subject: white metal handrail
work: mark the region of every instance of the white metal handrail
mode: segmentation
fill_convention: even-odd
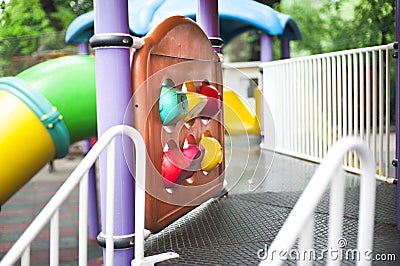
[[[333,144],[343,137],[352,136],[359,137],[366,141],[372,151],[377,164],[376,171],[376,176],[379,180],[392,182],[394,174],[394,169],[391,165],[391,161],[395,156],[394,146],[389,144],[394,143],[394,135],[391,131],[390,111],[395,107],[390,105],[391,85],[391,78],[390,71],[392,62],[390,54],[393,49],[393,44],[384,45],[309,56],[264,63],[260,65],[263,71],[263,94],[275,121],[275,151],[320,163]],[[358,173],[360,163],[358,155],[350,151],[344,161],[347,170]]]
[[[360,193],[358,234],[357,249],[361,254],[372,251],[375,209],[375,198],[376,188],[374,162],[372,154],[365,142],[357,138],[351,137],[347,137],[338,141],[329,152],[321,164],[298,200],[283,226],[269,248],[267,252],[266,260],[261,261],[260,265],[279,265],[283,262],[279,256],[290,249],[294,244],[299,236],[299,253],[313,249],[313,235],[314,213],[318,203],[329,184],[331,183],[330,198],[329,229],[328,247],[332,249],[337,250],[342,247],[338,241],[342,236],[342,224],[344,205],[344,198],[345,188],[344,181],[345,177],[341,169],[344,156],[351,150],[357,151],[362,159]],[[361,255],[358,259],[357,265],[371,265],[371,260],[365,256]],[[341,261],[337,258],[330,258],[328,255],[328,265],[340,265]],[[312,265],[312,260],[307,261],[298,261],[304,265]]]
[[[113,265],[114,249],[113,235],[114,229],[114,202],[115,168],[115,137],[120,134],[128,136],[135,144],[136,161],[135,174],[136,179],[135,198],[135,257],[131,265],[146,265],[172,258],[180,256],[174,252],[169,252],[148,257],[144,257],[144,234],[145,204],[146,150],[144,142],[139,132],[131,127],[123,125],[118,125],[109,129],[99,138],[97,142],[81,162],[30,225],[0,262],[0,266],[8,266],[13,265],[21,257],[21,265],[30,265],[30,250],[31,244],[34,239],[50,220],[50,265],[58,265],[59,259],[59,208],[78,184],[79,188],[79,265],[87,265],[87,226],[88,204],[88,172],[90,168],[95,162],[103,150],[108,146],[107,155],[107,168],[106,231],[106,265]]]

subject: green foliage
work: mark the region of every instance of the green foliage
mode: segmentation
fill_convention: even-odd
[[[69,1],[69,5],[72,9],[74,13],[74,14],[79,15],[83,14],[93,9],[93,0],[77,0],[73,1]]]
[[[291,15],[299,25],[303,34],[303,41],[291,41],[291,56],[295,57],[363,47],[385,44],[395,41],[395,10],[396,0],[321,0],[317,1],[313,0],[282,0],[280,4],[275,5],[274,8],[283,13]],[[259,37],[256,32],[249,32],[234,41],[226,47],[224,51],[228,53],[231,60],[236,61],[259,60],[254,56],[254,52],[259,50]],[[276,37],[274,47],[274,55],[275,59],[279,59],[280,53],[280,48],[279,41]]]
[[[74,18],[92,9],[93,6],[92,1],[86,0],[67,1],[63,0],[11,0],[5,6],[4,10],[0,10],[0,76],[9,75],[10,73],[9,67],[11,59],[15,56],[20,56],[36,54],[52,50],[62,50],[69,49],[64,42],[65,31]]]
[[[355,19],[353,35],[355,44],[358,46],[370,46],[390,43],[395,41],[395,12],[396,0],[362,0],[355,8]]]
[[[12,1],[8,4],[6,8],[2,13],[1,20],[0,37],[5,38],[3,37],[20,36],[41,33],[50,27],[50,21],[46,19],[46,15],[41,6],[38,0],[34,0],[30,1],[25,1]]]
[[[356,1],[348,0],[325,0],[317,2],[310,0],[304,0],[300,1],[296,0],[289,5],[284,6],[283,4],[279,7],[282,12],[289,14],[297,21],[301,28],[304,38],[301,42],[297,42],[292,48],[294,55],[299,52],[301,54],[306,51],[310,54],[315,54],[341,50],[379,45],[394,42],[395,38],[395,10],[396,0],[360,0]]]

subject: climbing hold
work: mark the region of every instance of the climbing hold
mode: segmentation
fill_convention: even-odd
[[[171,79],[167,79],[163,81],[160,91],[159,103],[159,107],[160,117],[163,125],[171,125],[175,124],[180,120],[181,120],[187,115],[188,111],[188,103],[187,98],[185,93],[174,87],[174,83]]]
[[[213,86],[206,80],[204,81],[203,81],[199,91],[200,93],[201,94],[207,96],[208,100],[206,105],[203,109],[200,114],[202,116],[210,117],[214,117],[217,113],[218,114],[221,109],[221,99],[220,94],[217,89]]]
[[[222,163],[223,157],[223,152],[222,147],[218,140],[212,137],[209,137],[205,136],[200,140],[200,144],[204,149],[204,157],[202,160],[201,164],[202,170],[207,172],[212,170],[217,166]]]

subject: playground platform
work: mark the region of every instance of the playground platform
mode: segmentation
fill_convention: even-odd
[[[318,166],[309,162],[261,150],[258,145],[258,139],[251,137],[249,142],[240,136],[230,138],[232,145],[232,153],[236,150],[248,149],[249,153],[241,152],[234,154],[242,154],[243,158],[238,155],[232,156],[227,169],[227,176],[233,173],[247,155],[249,160],[241,178],[225,197],[208,201],[158,233],[150,236],[145,243],[145,254],[155,254],[166,251],[173,251],[180,254],[180,258],[164,262],[159,265],[256,265],[265,254],[266,250],[284,222],[301,193]],[[5,204],[0,213],[0,259],[8,250],[83,157],[78,153],[68,155],[65,159],[54,161],[55,170],[50,173],[48,165]],[[346,173],[346,194],[343,237],[341,241],[342,248],[338,252],[326,250],[328,215],[329,199],[326,194],[317,208],[315,219],[315,265],[322,265],[331,251],[342,259],[342,265],[354,265],[356,261],[356,253],[358,209],[358,178]],[[400,232],[396,229],[397,218],[396,207],[397,187],[393,185],[377,185],[376,214],[373,259],[373,265],[399,265],[400,255]],[[78,253],[78,191],[74,191],[60,210],[60,265],[77,265]],[[49,227],[46,227],[32,244],[31,257],[31,265],[49,265]],[[102,265],[101,249],[94,240],[90,240],[88,249],[89,265]],[[260,180],[268,170],[268,175],[263,183],[255,191],[249,192],[249,186]],[[296,260],[284,261],[284,265],[294,265]],[[290,256],[296,257],[296,245]],[[268,164],[273,157],[272,167]],[[253,173],[258,164],[257,174]]]

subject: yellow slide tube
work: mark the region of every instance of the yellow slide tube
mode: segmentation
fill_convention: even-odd
[[[55,157],[56,150],[51,137],[47,129],[34,112],[20,99],[9,92],[0,90],[0,105],[2,108],[0,114],[0,120],[4,126],[0,130],[0,153],[2,157],[0,161],[0,169],[1,173],[0,184],[0,205],[2,205],[51,159]]]
[[[230,134],[252,134],[259,135],[261,130],[260,129],[260,123],[257,117],[247,106],[238,95],[232,90],[224,88],[223,94],[224,100],[224,124],[226,131]],[[261,96],[257,94],[258,97]]]

